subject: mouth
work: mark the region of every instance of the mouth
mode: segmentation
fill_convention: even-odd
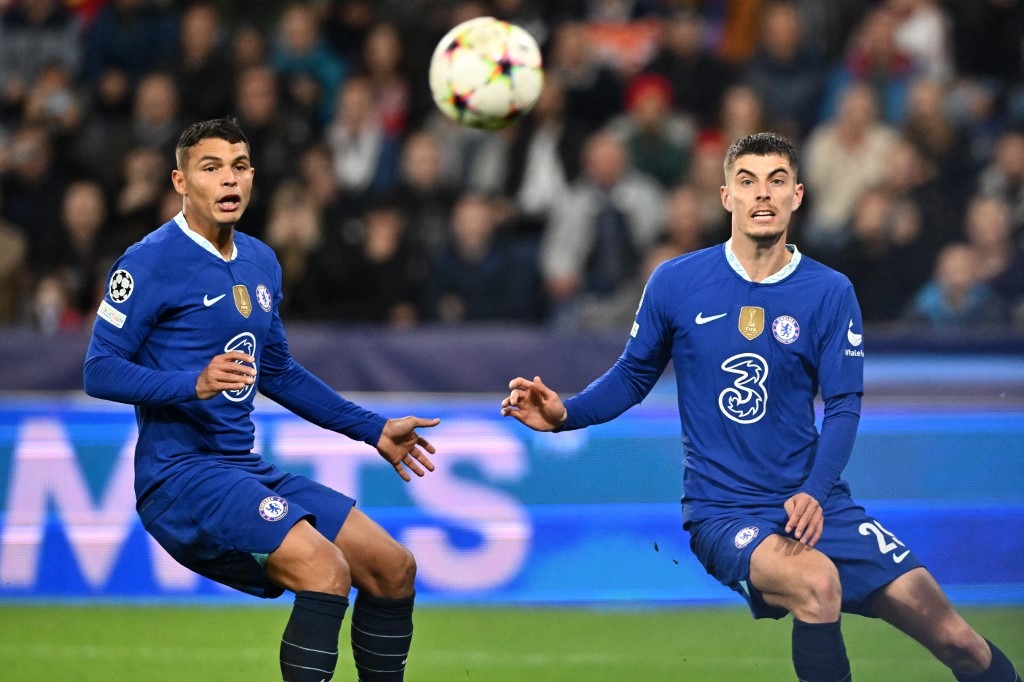
[[[776,215],[774,211],[767,209],[760,209],[751,213],[751,217],[754,222],[760,223],[771,222]]]
[[[241,205],[241,196],[237,194],[230,194],[222,197],[217,200],[215,205],[223,212],[233,212],[238,210]]]

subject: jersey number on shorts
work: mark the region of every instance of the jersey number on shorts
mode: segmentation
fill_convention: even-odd
[[[895,550],[906,547],[903,543],[876,521],[862,523],[859,527],[860,534],[866,536],[870,534],[875,535],[880,553],[885,554],[891,554],[894,563],[899,564],[909,553],[908,549],[896,555]]]

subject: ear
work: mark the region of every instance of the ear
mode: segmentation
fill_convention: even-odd
[[[795,188],[794,199],[793,198],[792,210],[795,211],[801,206],[804,194],[804,186],[802,183],[798,183]]]
[[[729,212],[732,212],[731,200],[731,196],[727,186],[724,185],[720,187],[720,196],[723,207]]]
[[[185,178],[183,172],[177,169],[174,169],[171,174],[172,184],[177,193],[183,196],[186,194],[185,187]]]

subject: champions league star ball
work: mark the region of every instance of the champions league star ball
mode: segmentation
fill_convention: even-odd
[[[430,63],[429,84],[435,103],[448,118],[468,127],[489,130],[497,130],[508,126],[520,119],[534,106],[542,90],[543,76],[540,48],[533,37],[519,26],[491,17],[479,17],[459,24],[445,35],[436,47]]]

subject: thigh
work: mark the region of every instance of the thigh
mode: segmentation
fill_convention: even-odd
[[[932,651],[940,651],[945,639],[958,632],[968,633],[967,642],[982,651],[986,648],[982,638],[975,633],[955,609],[937,582],[927,569],[919,567],[897,578],[876,593],[872,601],[872,609],[874,614],[910,636]]]
[[[740,594],[747,602],[754,618],[781,618],[787,614],[786,610],[766,603],[760,591],[752,585],[750,578],[751,560],[755,550],[774,536],[784,533],[784,527],[775,520],[756,516],[743,516],[732,518],[711,518],[692,524],[689,529],[691,549],[707,572],[724,585]]]
[[[255,476],[237,469],[225,467],[209,467],[190,479],[187,484],[176,490],[156,490],[140,514],[147,530],[170,555],[183,565],[201,575],[236,589],[262,597],[276,597],[282,593],[281,588],[270,581],[264,568],[267,555],[279,546],[294,524],[311,513],[300,505],[292,504],[273,489],[276,476]]]
[[[825,528],[816,548],[828,556],[838,569],[843,591],[842,611],[871,617],[875,616],[872,604],[875,594],[898,578],[923,565],[914,553],[895,535],[846,495],[840,494],[828,498],[825,507]]]

